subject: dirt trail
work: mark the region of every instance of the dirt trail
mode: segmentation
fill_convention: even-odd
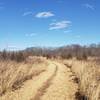
[[[15,91],[11,93],[5,95],[1,98],[0,99],[1,100],[75,100],[75,93],[76,93],[78,88],[77,84],[73,82],[70,76],[72,75],[72,73],[69,68],[68,68],[64,65],[56,62],[50,61],[49,62],[49,66],[48,66],[46,71],[26,82],[24,83],[23,87],[18,90]]]
[[[54,73],[43,85],[38,91],[34,98],[30,99],[33,100],[41,100],[41,96],[45,94],[43,93],[45,93],[47,88],[50,86],[52,81],[56,75],[58,70],[58,69],[57,65]]]
[[[73,82],[70,76],[73,74],[71,73],[69,68],[68,68],[62,64],[61,64],[54,62],[57,67],[58,67],[58,71],[56,76],[53,80],[52,83],[45,93],[41,98],[40,100],[75,100],[75,93],[76,93],[78,88],[77,84]]]

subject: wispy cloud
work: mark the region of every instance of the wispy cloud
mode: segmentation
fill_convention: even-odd
[[[16,46],[12,45],[8,45],[8,48],[18,48]]]
[[[41,12],[37,13],[35,17],[40,18],[46,18],[54,16],[55,15],[51,12]]]
[[[19,50],[21,48],[16,47],[18,46],[12,45],[7,45],[6,50]]]
[[[30,11],[26,11],[28,12],[24,12],[23,15],[23,16],[32,15],[32,12]]]
[[[65,29],[69,27],[71,23],[71,21],[63,20],[65,21],[55,22],[50,24],[49,30],[54,30],[61,29]]]
[[[64,31],[64,33],[69,33],[73,31],[71,30],[68,30]]]
[[[92,5],[88,3],[82,5],[85,6],[83,7],[93,10],[95,10],[95,7]]]
[[[25,34],[26,37],[32,37],[38,35],[35,33],[28,33],[30,34]]]

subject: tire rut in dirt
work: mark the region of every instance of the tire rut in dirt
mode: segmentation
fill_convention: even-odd
[[[42,98],[40,97],[44,95],[46,91],[52,83],[52,79],[53,80],[57,73],[58,69],[57,65],[53,64],[56,66],[54,73],[43,85],[38,91],[34,98],[30,99],[31,100],[40,100]]]

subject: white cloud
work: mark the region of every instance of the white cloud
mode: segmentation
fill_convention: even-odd
[[[56,22],[57,20],[56,19],[52,19],[52,22]]]
[[[55,15],[51,12],[40,12],[36,14],[36,17],[39,18],[46,18],[54,16]]]
[[[68,30],[64,31],[64,33],[68,33],[73,31],[71,30]]]
[[[36,36],[38,34],[34,33],[29,33],[31,34],[25,34],[25,36],[30,37]]]
[[[16,46],[12,45],[8,45],[8,48],[18,48]]]
[[[64,29],[69,27],[71,23],[71,21],[64,20],[66,21],[55,22],[50,24],[49,30],[55,30],[60,29]]]
[[[25,13],[24,11],[23,16],[32,15],[32,12],[30,11],[26,12]]]
[[[94,10],[95,10],[94,6],[90,4],[86,3],[87,4],[83,4],[83,6],[89,9]]]
[[[19,50],[20,49],[16,46],[12,45],[7,45],[6,50],[11,50],[11,51],[15,50]]]

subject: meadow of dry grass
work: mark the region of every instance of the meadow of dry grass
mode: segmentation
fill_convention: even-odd
[[[35,58],[35,59],[30,57],[29,63],[18,63],[10,61],[2,62],[1,63],[2,67],[1,68],[2,72],[1,70],[0,74],[2,77],[1,76],[0,86],[1,94],[0,99],[3,100],[66,100],[75,100],[75,94],[77,91],[77,89],[78,87],[76,83],[74,83],[70,76],[73,73],[71,73],[69,68],[68,68],[64,65],[62,63],[58,63],[54,61],[48,60],[44,60],[44,58],[42,58],[42,62],[41,62],[40,58]],[[31,63],[32,58],[35,63]]]
[[[56,97],[56,100],[100,100],[100,65],[99,60],[90,59],[85,61],[81,60],[72,59],[68,60],[46,60],[46,58],[38,57],[29,57],[25,62],[21,62],[11,61],[10,60],[6,61],[0,61],[0,97],[5,97],[1,100],[12,100],[12,98],[16,96],[17,99],[15,100],[30,100],[29,98],[33,98],[31,100],[55,100]],[[38,76],[36,78],[32,79],[32,78],[36,76]],[[33,92],[28,94],[28,91]],[[30,90],[30,87],[32,87],[32,90]],[[19,96],[15,95],[17,94],[21,96]],[[15,90],[19,90],[19,92],[17,91]],[[22,93],[22,94],[18,94],[18,93]],[[42,74],[40,73],[45,72]],[[24,87],[23,85],[24,83]],[[13,92],[13,96],[12,94]]]
[[[97,61],[91,59],[91,60],[86,61],[70,60],[64,60],[63,63],[71,68],[71,70],[76,76],[78,80],[79,88],[79,93],[77,93],[78,99],[81,100],[81,98],[84,98],[84,100],[100,100],[100,63]]]
[[[23,62],[19,63],[12,61],[7,60],[9,61],[0,61],[0,96],[4,95],[6,92],[17,90],[19,88],[23,85],[23,81],[24,82],[32,78],[32,77],[37,75],[45,71],[46,67],[46,65],[47,63],[43,61],[39,58],[32,58],[34,59],[30,62],[26,61],[28,62]]]

